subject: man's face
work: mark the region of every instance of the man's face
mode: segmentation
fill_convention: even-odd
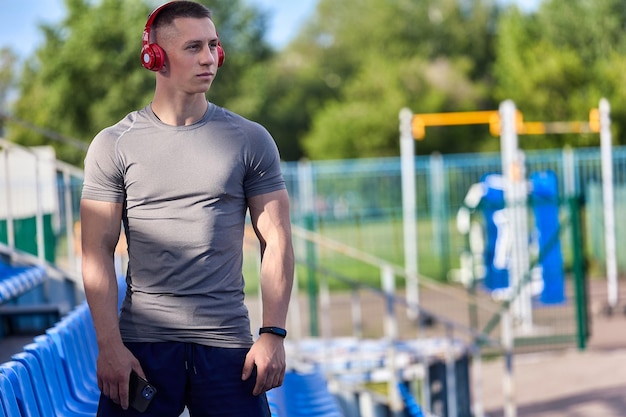
[[[172,26],[162,27],[157,35],[157,42],[166,51],[166,67],[163,73],[172,88],[187,94],[205,93],[210,87],[218,70],[218,54],[217,50],[218,38],[214,23],[208,18],[178,18],[173,21]]]

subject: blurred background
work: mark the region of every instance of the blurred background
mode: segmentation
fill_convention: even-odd
[[[626,244],[626,223],[607,224],[607,166],[601,157],[598,105],[603,98],[610,104],[609,172],[614,211],[620,214],[626,203],[626,82],[625,6],[623,0],[330,0],[282,1],[256,0],[200,1],[211,8],[227,58],[207,98],[265,126],[275,139],[281,153],[285,178],[291,196],[299,287],[289,313],[295,340],[351,336],[361,339],[451,342],[455,352],[435,350],[431,382],[445,382],[453,365],[459,367],[458,393],[440,395],[447,407],[469,410],[469,364],[508,354],[574,348],[585,350],[591,333],[591,311],[617,312],[621,299],[606,282],[607,272],[626,272],[626,255],[618,250]],[[29,263],[53,265],[63,270],[33,295],[24,292],[7,301],[23,306],[36,301],[81,303],[79,205],[84,153],[96,133],[151,101],[155,76],[138,65],[141,37],[147,16],[161,2],[129,0],[25,0],[0,3],[0,196],[0,243],[34,257]],[[399,112],[405,107],[414,115],[497,111],[505,100],[513,101],[525,121],[553,123],[554,130],[519,136],[521,178],[528,187],[523,194],[525,255],[507,255],[507,260],[524,261],[527,268],[518,288],[509,283],[508,266],[492,267],[498,251],[497,212],[505,208],[503,189],[493,177],[503,172],[502,143],[488,124],[429,125],[414,143],[415,253],[407,252],[407,224],[400,145]],[[244,271],[253,326],[258,323],[258,246],[251,231],[246,237]],[[503,345],[504,317],[521,297],[531,310],[513,317],[510,346]],[[120,278],[124,275],[125,249],[123,238],[118,250]],[[11,326],[10,331],[28,330],[33,322],[21,320]],[[410,298],[415,275],[419,275],[419,301]],[[316,356],[318,345],[294,353]],[[614,235],[618,251],[607,242],[607,230]],[[480,393],[474,393],[476,415],[480,415]],[[460,213],[466,216],[467,228],[459,227]],[[422,393],[421,400],[427,405],[433,397]],[[418,269],[407,268],[412,256]],[[340,344],[335,347],[345,354],[348,347]]]

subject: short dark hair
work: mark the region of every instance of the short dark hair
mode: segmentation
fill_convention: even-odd
[[[161,26],[171,25],[174,19],[183,17],[184,18],[207,18],[212,19],[212,14],[210,10],[202,4],[192,1],[178,0],[180,1],[173,1],[160,10],[158,14],[155,18],[152,24],[152,29],[156,31]]]

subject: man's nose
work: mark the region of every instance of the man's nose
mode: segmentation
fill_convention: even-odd
[[[213,64],[217,61],[216,60],[217,51],[213,51],[211,47],[207,44],[203,49],[201,56],[201,61],[202,63],[208,65]]]

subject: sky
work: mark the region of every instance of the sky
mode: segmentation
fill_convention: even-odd
[[[9,46],[22,56],[29,56],[43,40],[43,36],[38,28],[39,23],[57,23],[64,17],[64,0],[0,0],[0,47]],[[314,11],[316,0],[246,0],[249,4],[253,4],[264,10],[268,11],[270,18],[268,40],[279,47],[287,43],[296,33],[300,24]],[[163,2],[153,1],[157,6]]]
[[[42,23],[56,23],[64,17],[64,0],[0,0],[0,47],[9,46],[22,57],[29,56],[44,39],[37,26]],[[309,15],[313,13],[317,0],[246,0],[249,4],[254,4],[269,12],[270,17],[268,39],[272,43],[278,47],[286,44],[297,32],[299,27]],[[524,10],[532,10],[540,0],[498,0],[502,3],[516,2]],[[153,2],[157,5],[161,3],[158,1]]]

